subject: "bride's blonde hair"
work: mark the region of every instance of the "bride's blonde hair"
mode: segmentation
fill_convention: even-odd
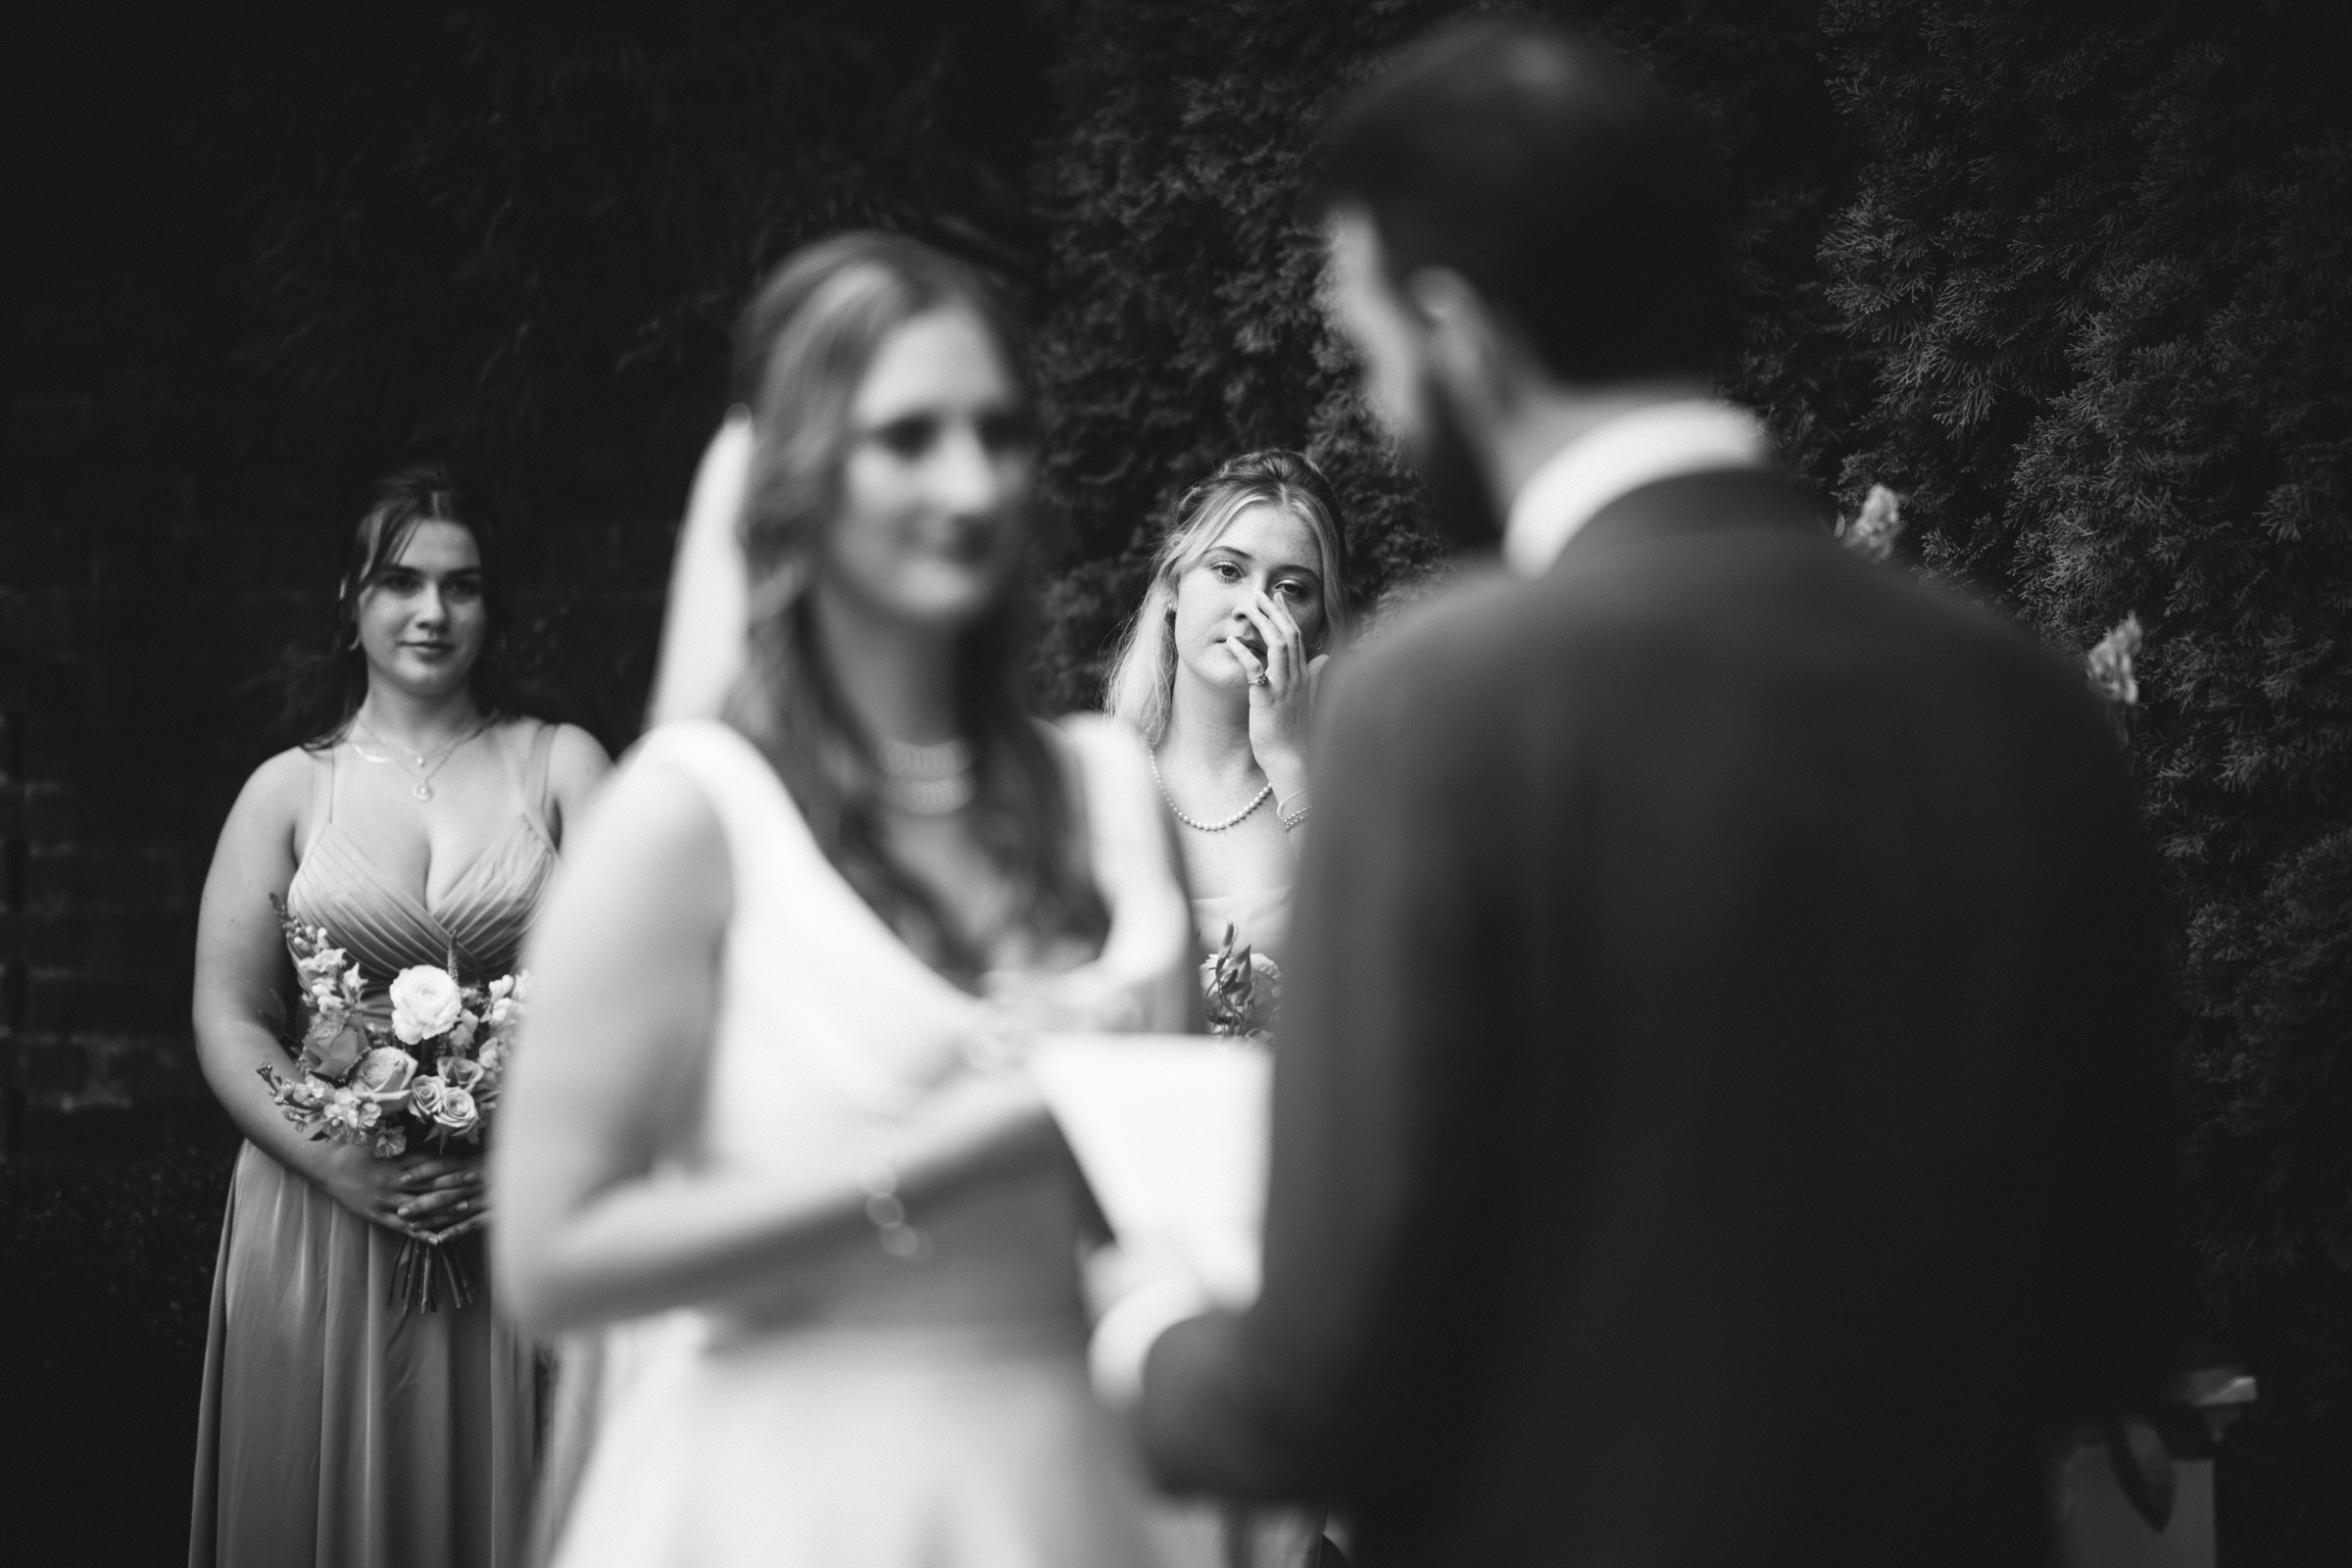
[[[1248,509],[1261,505],[1277,507],[1304,524],[1317,542],[1324,628],[1322,643],[1308,650],[1309,656],[1334,650],[1350,627],[1346,597],[1348,548],[1337,500],[1327,479],[1309,459],[1289,449],[1269,448],[1238,455],[1185,494],[1177,506],[1178,520],[1154,556],[1151,581],[1141,606],[1122,635],[1105,687],[1105,710],[1131,726],[1155,750],[1165,735],[1177,662],[1173,627],[1178,581]]]

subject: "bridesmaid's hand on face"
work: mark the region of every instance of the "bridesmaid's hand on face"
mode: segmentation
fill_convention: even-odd
[[[1265,641],[1263,658],[1238,639],[1230,645],[1251,680],[1250,691],[1250,732],[1253,756],[1279,795],[1289,796],[1303,784],[1305,740],[1316,687],[1329,655],[1307,656],[1303,634],[1287,606],[1260,591],[1243,604],[1242,611]]]

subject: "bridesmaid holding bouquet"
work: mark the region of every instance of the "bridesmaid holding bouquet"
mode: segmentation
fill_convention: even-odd
[[[533,1353],[481,1300],[414,1311],[396,1294],[397,1257],[412,1237],[475,1251],[487,1216],[479,1152],[416,1152],[381,1159],[363,1145],[307,1140],[272,1102],[261,1067],[288,1071],[294,973],[273,900],[345,952],[362,973],[359,1012],[387,1021],[389,984],[403,968],[451,964],[470,983],[512,973],[563,838],[609,763],[586,732],[500,711],[482,660],[495,626],[480,531],[441,469],[421,466],[389,477],[353,536],[333,648],[308,662],[296,700],[310,739],[263,763],[243,788],[220,838],[200,907],[193,1022],[205,1076],[246,1140],[235,1166],[216,1274],[200,1418],[189,1564],[313,1563],[390,1568],[488,1568],[521,1560],[539,1426]]]

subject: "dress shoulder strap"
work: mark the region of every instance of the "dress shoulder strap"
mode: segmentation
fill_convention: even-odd
[[[320,753],[307,753],[311,760],[310,819],[302,854],[306,859],[332,816],[336,777],[336,757],[341,745],[338,741]]]
[[[547,833],[550,814],[547,809],[549,766],[553,744],[559,728],[556,723],[535,719],[536,729],[530,740],[522,779],[521,792],[526,810],[543,833]]]

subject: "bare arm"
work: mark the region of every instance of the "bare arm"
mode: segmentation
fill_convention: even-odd
[[[867,1226],[856,1169],[795,1174],[719,1170],[653,1176],[659,1158],[679,1143],[699,1103],[715,1017],[723,945],[734,897],[723,830],[696,786],[670,768],[635,768],[617,779],[583,831],[532,940],[533,1002],[504,1102],[495,1168],[503,1220],[493,1233],[504,1302],[528,1329],[547,1334],[698,1302],[760,1299],[848,1230]],[[966,1076],[932,1100],[885,1153],[911,1199],[1052,1134],[1033,1094],[1017,1076]]]
[[[426,1233],[451,1223],[478,1189],[478,1178],[458,1160],[420,1157],[379,1161],[364,1147],[310,1141],[285,1120],[257,1070],[265,1064],[291,1074],[295,1065],[278,1041],[292,975],[280,926],[270,900],[286,892],[295,869],[295,843],[312,759],[290,752],[262,766],[247,783],[223,827],[203,893],[199,912],[192,1020],[199,1061],[208,1083],[242,1135],[278,1163],[319,1187],[360,1216],[405,1233]]]
[[[551,748],[548,771],[549,814],[559,848],[567,829],[576,827],[595,794],[612,770],[612,761],[600,743],[583,728],[567,724],[560,726]]]

